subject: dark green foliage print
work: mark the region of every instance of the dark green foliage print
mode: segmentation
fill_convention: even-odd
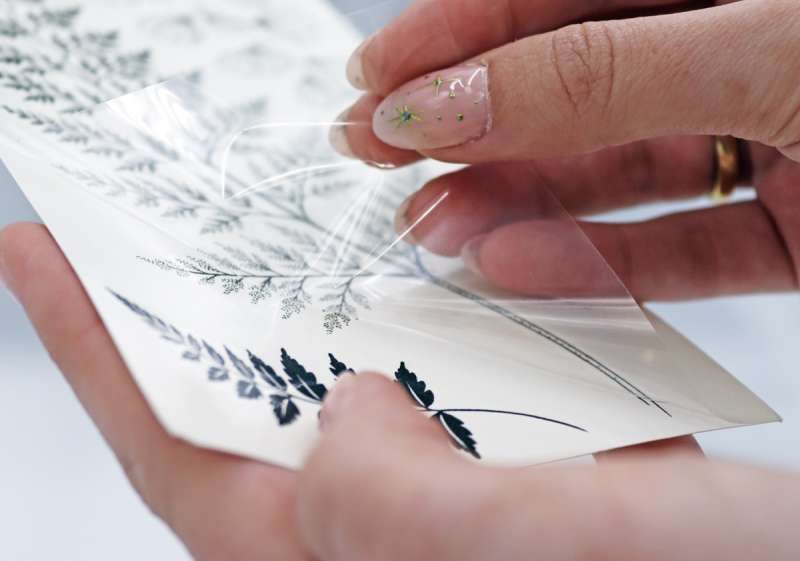
[[[279,426],[289,426],[303,415],[302,407],[314,407],[318,412],[328,391],[327,386],[285,349],[280,350],[281,373],[251,351],[247,351],[246,360],[226,345],[221,352],[209,342],[184,332],[121,295],[112,291],[112,295],[158,334],[162,340],[179,347],[182,359],[198,364],[208,380],[213,383],[235,382],[234,386],[237,397],[251,402],[266,400]],[[456,447],[477,459],[481,458],[475,437],[464,421],[454,414],[494,414],[521,417],[544,422],[557,424],[570,429],[586,432],[584,428],[558,420],[526,413],[478,408],[434,409],[435,395],[423,381],[402,362],[394,374],[395,379],[407,392],[419,410],[441,424]],[[355,374],[353,370],[329,352],[330,372],[333,384],[341,376]]]

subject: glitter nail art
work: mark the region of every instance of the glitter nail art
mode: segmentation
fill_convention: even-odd
[[[488,68],[484,65],[466,64],[426,75],[405,85],[386,98],[376,112],[373,121],[373,127],[379,138],[392,145],[408,149],[429,149],[455,146],[481,137],[488,132],[490,123],[488,89]]]

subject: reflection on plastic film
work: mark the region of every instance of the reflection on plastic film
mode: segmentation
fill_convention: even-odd
[[[237,141],[245,137],[249,133],[257,131],[270,131],[276,129],[303,129],[322,128],[326,131],[335,126],[355,126],[357,123],[317,122],[288,122],[284,123],[265,123],[252,126],[240,131],[229,141],[224,149],[220,165],[220,191],[222,199],[233,197],[243,197],[259,189],[266,189],[278,185],[283,181],[306,175],[312,175],[341,168],[361,166],[363,162],[347,159],[342,159],[328,163],[322,163],[285,171],[259,180],[252,184],[234,191],[229,189],[230,160],[231,154]],[[231,183],[242,186],[241,180],[236,180]]]

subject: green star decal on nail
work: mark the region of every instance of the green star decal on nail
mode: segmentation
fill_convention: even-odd
[[[444,79],[440,76],[437,76],[435,80],[434,80],[432,84],[435,90],[435,96],[438,97],[441,87],[444,83]]]
[[[389,121],[396,123],[397,127],[398,128],[405,125],[409,125],[416,121],[420,122],[423,120],[420,114],[414,112],[408,105],[403,105],[405,106],[395,108],[396,116]]]

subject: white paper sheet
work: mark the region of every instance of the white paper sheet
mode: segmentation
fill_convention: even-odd
[[[601,298],[521,299],[491,290],[454,260],[434,257],[399,240],[392,227],[393,212],[403,199],[443,168],[428,164],[392,173],[341,159],[326,145],[330,117],[356,97],[343,79],[343,62],[360,39],[348,22],[321,0],[208,2],[187,0],[48,2],[5,1],[0,27],[0,149],[4,161],[71,261],[153,410],[169,432],[192,443],[297,468],[316,438],[319,403],[342,369],[374,370],[398,377],[426,413],[443,423],[462,450],[497,464],[524,464],[549,461],[666,437],[778,420],[773,411],[732,377],[659,320],[646,315],[622,288]],[[564,221],[565,233],[585,260],[601,259],[574,223]]]

